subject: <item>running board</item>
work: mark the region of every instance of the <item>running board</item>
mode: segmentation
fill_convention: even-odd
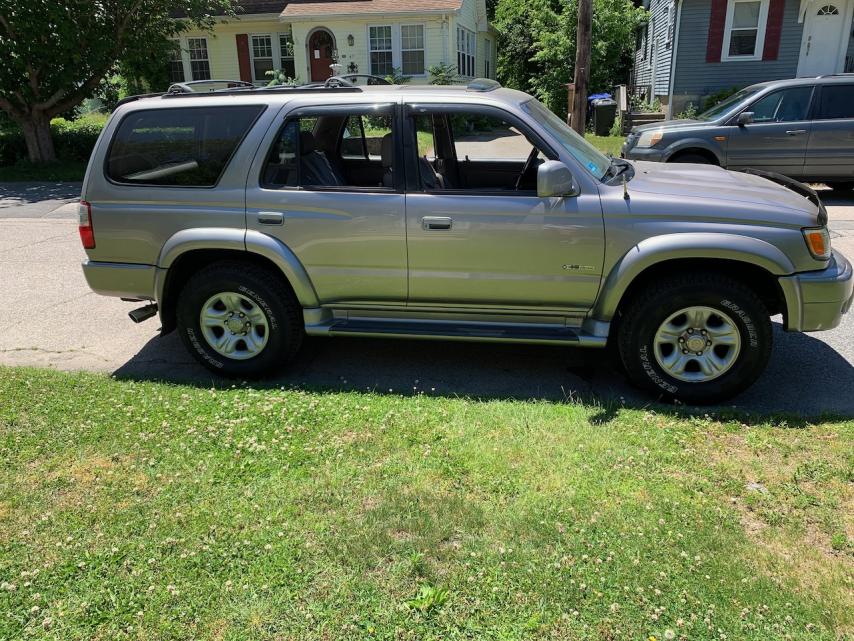
[[[307,333],[312,335],[390,337],[417,339],[532,343],[587,347],[604,347],[608,339],[581,333],[579,329],[566,327],[518,324],[506,325],[491,323],[428,321],[404,321],[393,319],[384,320],[372,319],[336,319],[328,323],[306,326]]]

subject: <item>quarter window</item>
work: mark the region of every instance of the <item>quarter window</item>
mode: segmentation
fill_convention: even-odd
[[[121,121],[110,148],[106,167],[107,177],[118,182],[145,185],[209,187],[216,184],[237,147],[263,108],[258,106],[235,106],[145,110],[132,112]]]
[[[206,38],[190,38],[187,40],[192,80],[207,80],[211,79],[210,65],[208,55],[207,41]]]
[[[387,76],[393,74],[392,26],[373,26],[369,27],[370,66],[372,75],[381,76]]]
[[[815,119],[819,120],[838,119],[847,119],[854,118],[854,85],[824,85],[821,89],[821,93],[818,107]]]
[[[765,27],[768,10],[768,0],[730,0],[728,5],[724,43],[724,60],[757,59],[761,56],[762,48],[764,44]]]
[[[476,45],[475,34],[470,30],[457,26],[458,75],[466,77],[473,77],[475,73],[475,59]]]
[[[273,52],[272,37],[269,35],[255,35],[251,37],[251,43],[253,70],[253,80],[256,82],[265,82],[269,80],[267,73],[273,71]]]
[[[425,60],[424,25],[401,25],[401,61],[402,73],[405,75],[423,75],[425,68]]]
[[[800,121],[806,119],[812,91],[811,85],[784,90],[772,93],[760,99],[747,109],[753,112],[753,119],[754,123],[785,122]]]

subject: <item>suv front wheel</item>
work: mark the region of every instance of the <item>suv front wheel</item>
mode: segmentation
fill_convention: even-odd
[[[261,266],[234,261],[223,261],[204,268],[190,277],[180,293],[177,308],[177,323],[180,336],[186,347],[201,364],[221,376],[255,378],[262,376],[280,367],[292,359],[300,347],[303,336],[302,314],[298,301],[279,275]]]
[[[629,303],[620,322],[617,339],[621,359],[630,378],[637,385],[669,398],[692,404],[714,403],[737,394],[752,384],[766,367],[772,347],[772,330],[768,312],[755,292],[738,281],[723,275],[707,273],[691,273],[662,279],[640,291]]]

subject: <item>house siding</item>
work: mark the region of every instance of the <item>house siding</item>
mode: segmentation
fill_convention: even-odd
[[[708,0],[683,0],[681,12],[679,46],[677,54],[674,86],[673,109],[678,112],[689,103],[699,106],[705,97],[722,89],[747,86],[759,82],[795,77],[797,70],[803,27],[798,21],[799,0],[785,0],[783,19],[778,55],[776,60],[737,61],[706,63],[706,45],[709,35],[710,6]]]
[[[675,0],[650,0],[648,8],[650,13],[649,18],[647,37],[636,51],[634,61],[634,79],[633,83],[636,91],[640,91],[650,100],[654,98],[665,99],[669,95],[670,67],[673,44],[669,39],[669,24],[668,15],[669,9],[673,7],[675,20]],[[644,58],[645,47],[647,52],[646,58]]]

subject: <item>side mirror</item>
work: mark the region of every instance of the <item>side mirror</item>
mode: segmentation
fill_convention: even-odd
[[[744,126],[753,123],[754,119],[754,113],[752,112],[746,111],[739,114],[736,120],[736,124],[739,126]]]
[[[563,163],[559,161],[548,160],[544,162],[538,167],[537,178],[537,195],[541,198],[554,197],[577,196],[580,192],[579,187],[568,167]]]

